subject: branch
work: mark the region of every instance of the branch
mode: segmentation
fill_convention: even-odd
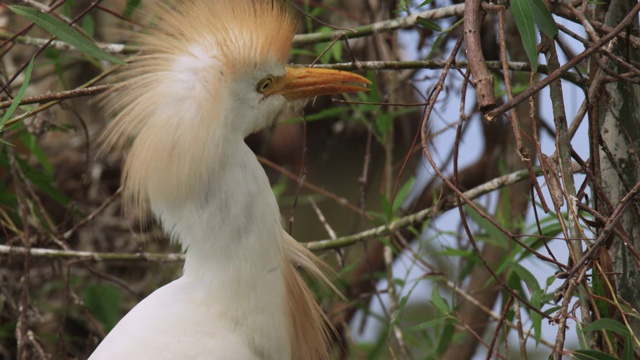
[[[492,76],[485,64],[485,59],[482,50],[482,45],[480,35],[482,25],[483,15],[481,8],[482,0],[470,0],[464,12],[464,39],[466,47],[466,54],[469,61],[469,69],[473,77],[472,83],[476,91],[479,108],[484,111],[496,107],[496,99],[494,91],[494,81]]]
[[[40,95],[30,97],[26,97],[21,100],[19,105],[33,104],[68,99],[92,95],[101,93],[113,87],[115,84],[107,84],[101,85],[83,88]],[[13,104],[14,100],[0,101],[0,109],[8,108]]]
[[[407,70],[430,69],[441,69],[445,67],[447,62],[446,60],[428,60],[426,61],[368,61],[343,63],[325,64],[316,64],[312,67],[342,70]],[[577,72],[564,72],[560,77],[581,87],[586,84],[586,79],[582,78]],[[507,62],[508,70],[530,72],[531,70],[531,64],[527,62],[520,62],[515,61],[511,62]],[[487,68],[498,71],[502,71],[502,65],[500,61],[485,61],[484,63]],[[469,67],[469,62],[465,61],[456,61],[452,64],[463,69]],[[549,74],[548,67],[542,64],[538,66],[538,73],[545,74]],[[308,65],[298,65],[301,66],[310,66]]]
[[[0,245],[0,256],[24,255],[29,252],[32,258],[41,258],[63,260],[81,260],[97,262],[108,261],[137,261],[158,262],[162,263],[171,262],[179,262],[184,261],[184,255],[176,253],[163,254],[153,253],[102,253],[86,251],[76,251],[38,248],[31,248],[28,252],[25,247],[16,247],[5,245]]]
[[[561,77],[562,73],[566,72],[571,68],[575,66],[593,53],[597,51],[626,28],[635,17],[640,10],[640,1],[622,20],[613,30],[595,42],[583,52],[568,61],[550,74],[545,78],[527,89],[510,101],[488,112],[484,117],[486,121],[493,121],[498,116],[511,109],[547,86],[554,81]]]
[[[455,16],[463,16],[465,5],[463,4],[453,5],[426,11],[408,16],[374,23],[357,27],[350,30],[337,30],[339,31],[295,35],[293,42],[293,46],[300,46],[324,42],[330,42],[340,38],[356,38],[363,37],[382,32],[391,31],[403,28],[409,28],[415,26],[418,18],[432,20]]]
[[[405,28],[415,27],[418,17],[429,20],[439,19],[454,16],[462,16],[464,11],[464,4],[454,5],[430,10],[404,17],[379,22],[361,26],[352,29],[308,34],[299,34],[294,37],[292,46],[301,46],[324,42],[330,42],[342,37],[349,38],[357,38],[369,36],[373,34]],[[26,45],[38,47],[47,46],[60,50],[71,51],[78,51],[76,48],[65,42],[58,40],[53,40],[24,36],[18,36],[12,39],[14,42]],[[135,53],[140,50],[140,46],[111,43],[95,43],[98,47],[110,53],[121,54],[130,54]],[[5,40],[11,39],[14,35],[6,33],[0,33],[0,39]]]
[[[428,61],[368,61],[353,63],[316,64],[312,66],[317,68],[343,70],[406,70],[429,69],[443,69],[446,65],[447,61],[443,60],[430,60]],[[20,101],[20,105],[40,103],[48,102],[93,95],[101,93],[112,88],[116,84],[104,84],[95,86],[45,94],[24,98]],[[587,81],[574,72],[567,72],[562,74],[562,78],[573,83],[578,86],[583,86]],[[531,64],[524,62],[507,62],[509,70],[531,72]],[[502,64],[498,61],[486,61],[485,64],[489,69],[496,70],[502,70]],[[0,109],[5,109],[11,106],[13,100],[0,101]],[[465,68],[469,66],[468,61],[457,61],[453,64],[460,68]],[[539,65],[537,73],[548,74],[548,69],[546,65]],[[299,67],[311,66],[310,64],[300,64]]]

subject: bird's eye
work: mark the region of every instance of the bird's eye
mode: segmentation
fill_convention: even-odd
[[[257,92],[262,93],[269,89],[272,85],[274,80],[274,76],[268,76],[259,81],[256,88]]]

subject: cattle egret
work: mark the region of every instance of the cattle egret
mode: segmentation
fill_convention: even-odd
[[[118,75],[122,84],[105,97],[107,106],[116,117],[103,138],[104,147],[121,148],[134,141],[124,167],[123,181],[127,203],[139,211],[149,209],[161,223],[165,231],[187,251],[182,277],[158,289],[132,309],[105,338],[90,358],[97,359],[321,359],[329,357],[327,319],[298,272],[298,266],[323,279],[321,262],[283,230],[278,206],[265,173],[243,140],[248,135],[271,124],[279,113],[288,108],[300,109],[309,97],[367,90],[368,80],[358,75],[340,71],[284,67],[298,23],[282,1],[268,0],[185,0],[170,8],[161,4],[155,28],[138,38],[144,51]]]

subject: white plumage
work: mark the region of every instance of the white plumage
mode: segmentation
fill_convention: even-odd
[[[105,148],[122,147],[135,136],[124,170],[125,199],[139,211],[150,209],[166,231],[187,250],[183,276],[153,293],[130,311],[100,344],[90,359],[322,359],[328,356],[328,321],[297,271],[296,265],[325,280],[319,260],[282,230],[278,207],[263,169],[243,140],[247,135],[269,125],[286,106],[301,107],[308,97],[350,91],[365,91],[369,80],[350,73],[312,69],[291,69],[284,66],[297,23],[280,1],[260,0],[184,0],[171,9],[160,7],[156,28],[139,38],[145,52],[118,76],[123,83],[107,97],[108,108],[116,117],[104,136]]]

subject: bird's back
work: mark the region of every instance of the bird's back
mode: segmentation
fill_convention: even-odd
[[[260,359],[248,346],[245,339],[231,332],[217,320],[215,313],[215,299],[207,299],[189,295],[195,293],[188,282],[184,278],[180,278],[155,291],[141,302],[124,317],[114,328],[91,356],[90,360],[134,359],[142,360],[173,359],[207,359],[216,360],[239,359],[256,360]]]

